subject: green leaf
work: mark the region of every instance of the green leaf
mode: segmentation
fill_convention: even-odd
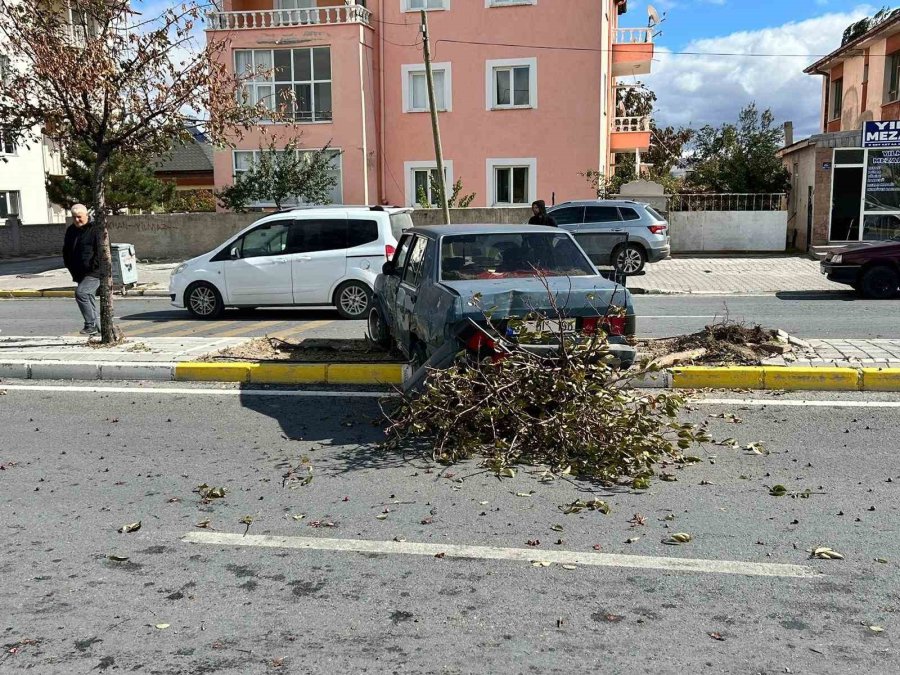
[[[788,493],[787,489],[784,485],[778,484],[771,487],[769,491],[769,495],[779,497],[784,496]]]

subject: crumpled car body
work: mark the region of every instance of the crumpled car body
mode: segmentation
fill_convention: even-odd
[[[619,328],[619,336],[610,336],[621,362],[627,365],[634,360],[634,350],[625,339],[636,331],[631,295],[624,286],[602,277],[568,232],[559,229],[524,225],[463,225],[422,227],[410,229],[399,242],[396,253],[376,280],[373,312],[378,312],[393,345],[419,366],[439,352],[448,358],[457,352],[474,325],[504,332],[508,321],[539,315],[555,318],[558,313],[580,330],[607,316],[611,307],[620,308],[621,316],[613,320]],[[370,319],[370,337],[379,343],[378,329]],[[449,364],[432,363],[433,368]]]

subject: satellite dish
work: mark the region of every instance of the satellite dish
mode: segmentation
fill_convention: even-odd
[[[661,22],[660,16],[658,12],[652,5],[648,5],[648,8],[647,8],[649,20],[648,26],[652,28],[657,25]]]

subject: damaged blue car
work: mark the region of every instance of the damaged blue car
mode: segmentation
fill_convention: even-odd
[[[627,339],[635,334],[635,316],[630,293],[621,285],[604,278],[568,232],[556,228],[524,225],[450,225],[412,228],[404,233],[392,258],[386,262],[375,283],[375,297],[368,321],[369,338],[383,347],[395,347],[417,367],[446,368],[463,349],[482,358],[498,347],[490,335],[503,335],[507,339],[516,339],[509,322],[553,322],[552,332],[590,335],[604,329],[609,335],[610,352],[623,368],[635,361],[635,350]],[[519,345],[526,349],[551,356],[555,348],[553,344]]]

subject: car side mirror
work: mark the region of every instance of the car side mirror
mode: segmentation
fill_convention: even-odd
[[[396,267],[393,261],[387,260],[383,265],[382,270],[382,274],[386,276],[390,276],[394,275],[396,271]]]
[[[233,260],[239,259],[239,255],[238,248],[236,247],[232,247],[230,251],[230,258]]]

